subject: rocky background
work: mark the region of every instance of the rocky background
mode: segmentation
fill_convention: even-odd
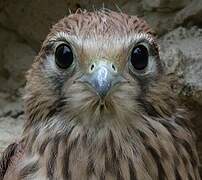
[[[187,106],[193,113],[193,120],[194,128],[197,134],[198,142],[197,144],[201,160],[202,160],[202,0],[110,0],[73,0],[28,0],[0,0],[0,151],[2,151],[6,145],[21,135],[23,123],[23,108],[22,101],[23,87],[25,84],[25,72],[29,67],[38,51],[43,40],[48,32],[50,27],[59,19],[65,16],[70,12],[74,12],[78,8],[94,10],[104,7],[137,15],[145,19],[153,28],[157,33],[161,47],[161,57],[165,64],[167,76],[173,76],[173,93],[178,93],[179,101]]]

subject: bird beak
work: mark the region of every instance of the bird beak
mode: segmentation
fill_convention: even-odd
[[[90,65],[89,69],[89,73],[88,75],[84,75],[84,77],[82,77],[83,81],[87,83],[94,88],[97,93],[102,98],[104,98],[108,93],[112,87],[118,83],[123,79],[117,72],[117,68],[111,63],[103,61],[98,61]]]

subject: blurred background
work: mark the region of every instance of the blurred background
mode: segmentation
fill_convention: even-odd
[[[194,129],[197,135],[197,144],[201,161],[202,159],[202,0],[93,0],[41,0],[0,0],[0,152],[11,142],[16,139],[22,133],[23,119],[23,104],[22,102],[23,88],[25,84],[25,72],[29,69],[34,57],[40,49],[40,45],[43,41],[52,25],[56,23],[61,18],[67,15],[70,11],[73,12],[78,8],[92,10],[104,7],[114,10],[125,12],[132,15],[137,15],[145,19],[156,32],[158,36],[158,40],[161,46],[160,52],[166,68],[166,74],[173,77],[173,81],[171,85],[174,93],[178,94],[178,99],[181,103],[186,105],[193,114],[192,121],[194,125]]]

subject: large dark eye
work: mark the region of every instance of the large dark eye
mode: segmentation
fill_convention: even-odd
[[[65,44],[62,44],[58,46],[55,53],[55,61],[58,67],[63,68],[61,69],[65,69],[69,67],[70,67],[73,62],[73,54],[71,49],[69,45]]]
[[[136,70],[142,70],[146,68],[148,64],[148,56],[149,56],[147,48],[143,45],[139,45],[135,47],[134,47],[132,51],[131,58],[131,63]]]

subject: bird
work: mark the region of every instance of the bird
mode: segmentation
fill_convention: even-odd
[[[199,171],[199,160],[196,148],[196,137],[193,131],[189,113],[178,101],[170,86],[170,80],[165,74],[165,69],[159,54],[159,47],[156,34],[144,20],[134,15],[129,15],[124,13],[106,9],[90,11],[79,10],[65,17],[53,26],[42,44],[41,48],[26,76],[27,80],[24,97],[25,123],[22,135],[19,141],[9,145],[2,154],[0,162],[0,179],[7,180],[111,180],[200,180]]]

